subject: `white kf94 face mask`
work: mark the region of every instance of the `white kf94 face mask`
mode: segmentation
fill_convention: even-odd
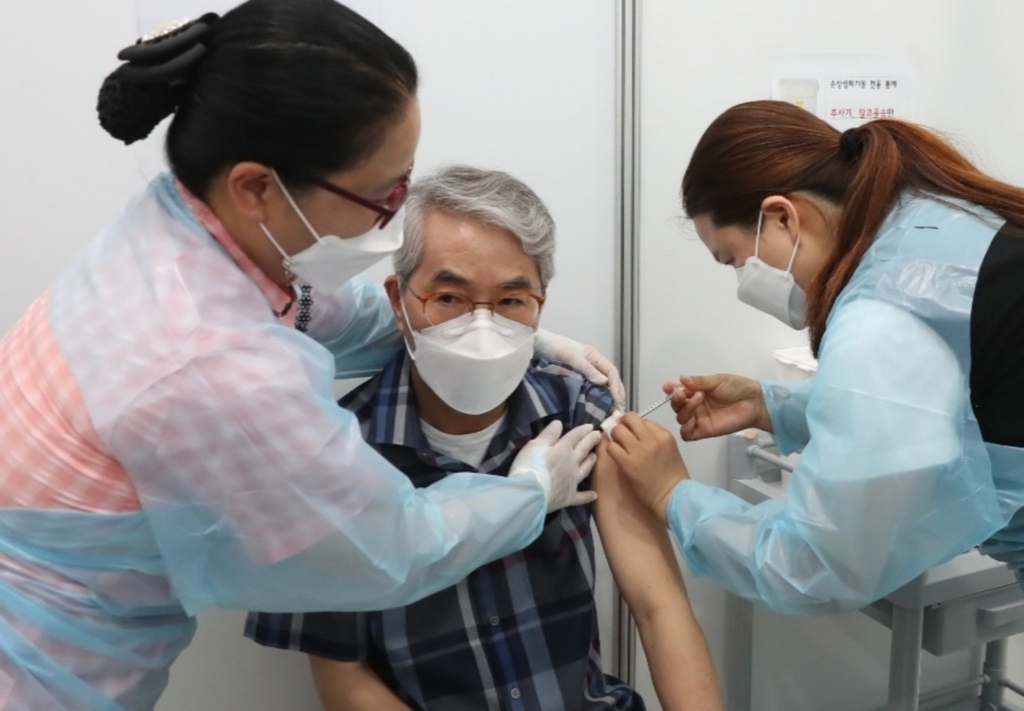
[[[323,293],[333,292],[354,277],[396,251],[403,243],[404,208],[395,215],[384,229],[379,229],[375,226],[362,235],[345,239],[333,234],[320,236],[314,229],[274,171],[273,176],[292,207],[315,240],[311,246],[293,255],[286,254],[264,224],[260,223],[261,229],[283,258],[282,266],[299,281]]]
[[[763,213],[759,214],[755,243],[755,254],[746,261],[744,265],[736,270],[738,282],[737,295],[740,301],[773,316],[794,329],[803,329],[806,325],[806,293],[796,284],[791,271],[800,242],[799,234],[793,248],[788,266],[783,270],[769,265],[760,259],[758,255]]]
[[[531,327],[495,314],[484,308],[418,332],[409,327],[416,350],[408,349],[421,378],[442,400],[456,411],[472,415],[482,414],[494,409],[507,399],[521,382],[533,356],[535,330]],[[407,325],[409,321],[403,298],[402,306]]]

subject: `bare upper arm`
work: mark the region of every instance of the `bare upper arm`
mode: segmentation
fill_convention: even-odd
[[[595,507],[595,517],[599,533],[616,582],[635,616],[651,615],[662,604],[676,605],[685,600],[686,593],[667,529],[636,497],[614,463],[601,445],[598,461],[592,474],[594,490],[599,494]]]

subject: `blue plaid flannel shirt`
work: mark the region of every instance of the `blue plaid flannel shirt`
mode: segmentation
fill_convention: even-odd
[[[645,705],[638,693],[617,679],[603,673],[594,596],[594,545],[589,507],[572,507],[548,516],[540,537],[525,549],[477,569],[457,585],[406,607],[367,613],[250,613],[244,633],[262,645],[296,650],[331,659],[365,662],[397,696],[415,709],[452,711],[615,710],[643,711]],[[491,441],[480,471],[504,477],[518,451],[552,420],[562,419],[566,430],[581,424],[599,425],[615,407],[610,395],[561,363],[536,359],[509,400],[506,421]],[[376,377],[340,401],[360,420],[364,438],[418,487],[428,486],[452,472],[467,471],[468,465],[432,451],[422,431],[411,384],[409,360],[403,351]]]

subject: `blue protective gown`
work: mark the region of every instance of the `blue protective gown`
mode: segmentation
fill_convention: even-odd
[[[979,267],[1003,219],[975,206],[907,194],[890,214],[830,313],[814,378],[798,384],[762,382],[762,388],[778,445],[784,453],[801,452],[785,498],[752,505],[724,490],[692,481],[679,483],[668,506],[670,528],[693,572],[709,575],[733,593],[785,614],[831,613],[859,608],[888,594],[930,568],[986,541],[981,550],[1011,563],[1020,579],[1024,561],[1024,520],[1011,521],[1024,504],[1024,450],[984,442],[970,402],[971,310]]]
[[[0,706],[5,709],[150,710],[166,684],[169,666],[195,633],[194,615],[211,606],[278,611],[379,609],[403,605],[452,585],[485,563],[523,548],[539,534],[545,514],[545,495],[536,479],[457,474],[421,490],[364,443],[355,416],[336,405],[331,386],[335,377],[372,373],[400,344],[383,290],[357,278],[333,295],[319,295],[309,338],[276,318],[265,296],[193,214],[168,174],[131,202],[0,344],[0,439],[9,449],[0,455],[0,480],[33,483],[47,477],[72,489],[85,480],[76,470],[112,470],[125,475],[135,504],[104,511],[93,485],[82,508],[0,507]]]

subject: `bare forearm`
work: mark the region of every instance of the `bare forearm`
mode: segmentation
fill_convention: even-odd
[[[613,572],[636,621],[657,694],[664,711],[721,711],[723,704],[717,676],[703,632],[692,610],[671,546],[662,529],[659,536],[628,556],[617,550],[612,563]]]
[[[684,585],[667,529],[628,492],[622,488],[612,489],[608,477],[599,481],[599,498],[594,508],[600,537],[617,585],[627,601],[634,616],[641,617],[663,607],[668,601],[680,599],[687,601]]]
[[[599,496],[595,508],[598,530],[616,582],[637,622],[658,696],[666,711],[720,711],[722,704],[717,678],[702,630],[693,614],[667,529],[640,502],[625,484],[609,458],[599,458],[593,477]]]
[[[359,662],[340,662],[310,655],[309,660],[314,682],[325,711],[410,711],[410,707],[400,700],[380,679],[369,667]]]
[[[664,711],[720,711],[723,707],[720,687],[704,635],[686,600],[681,600],[676,604],[657,610],[646,616],[635,618],[658,697]]]

